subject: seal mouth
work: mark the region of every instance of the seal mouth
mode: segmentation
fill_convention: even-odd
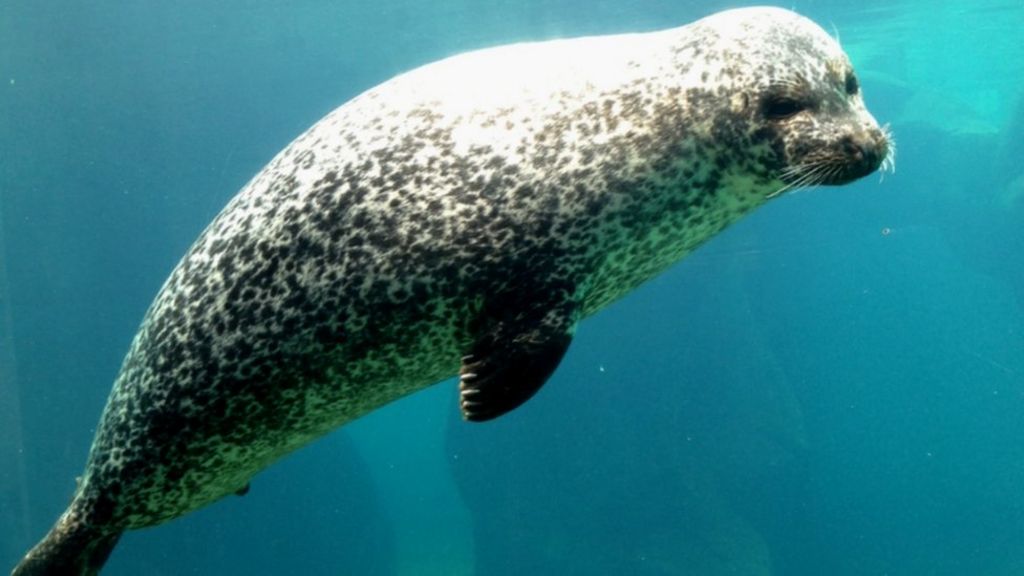
[[[833,146],[814,151],[803,158],[800,163],[788,167],[781,172],[780,179],[784,184],[783,188],[768,197],[773,197],[784,192],[796,189],[824,185],[830,186],[847,184],[870,174],[880,169],[891,172],[895,172],[895,144],[888,125],[856,135],[846,135]]]

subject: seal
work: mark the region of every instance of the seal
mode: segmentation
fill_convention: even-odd
[[[889,139],[865,108],[857,78],[842,48],[813,22],[783,9],[752,8],[722,12],[683,27],[658,32],[527,43],[471,52],[424,66],[372,88],[327,115],[276,156],[220,213],[178,263],[145,316],[113,387],[72,502],[49,533],[14,570],[15,576],[96,574],[124,531],[163,523],[233,493],[244,493],[255,474],[295,449],[391,401],[458,374],[461,412],[467,420],[486,421],[514,409],[536,393],[564,356],[579,322],[646,281],[770,198],[798,186],[847,183],[879,168],[890,153]]]

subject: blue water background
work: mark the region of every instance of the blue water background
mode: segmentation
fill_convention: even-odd
[[[103,575],[249,574],[509,575],[513,574],[1024,575],[1024,84],[1024,6],[1017,2],[833,2],[789,4],[837,33],[856,64],[870,109],[897,133],[897,172],[844,187],[791,194],[767,205],[634,294],[584,324],[563,366],[533,401],[495,422],[478,426],[459,421],[452,381],[392,405],[318,442],[257,477],[248,496],[227,500],[167,525],[126,535]],[[336,105],[401,71],[464,50],[518,41],[671,27],[735,4],[713,2],[536,0],[488,2],[104,2],[9,0],[0,5],[0,574],[44,534],[70,498],[110,385],[145,309],[182,253],[231,196],[284,145]]]

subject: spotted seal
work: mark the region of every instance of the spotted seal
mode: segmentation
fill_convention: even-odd
[[[887,134],[864,108],[858,79],[841,47],[813,22],[783,9],[753,8],[722,12],[680,28],[656,32],[518,44],[463,54],[413,70],[371,89],[333,111],[283,150],[235,196],[186,253],[147,312],[114,384],[73,501],[49,533],[14,570],[14,576],[97,574],[122,532],[168,521],[228,495],[245,491],[254,474],[306,443],[387,403],[458,373],[461,411],[467,420],[490,420],[517,407],[537,391],[559,364],[580,321],[646,281],[770,198],[795,186],[848,183],[877,169],[890,152]]]

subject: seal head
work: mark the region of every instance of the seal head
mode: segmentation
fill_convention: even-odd
[[[703,53],[703,78],[718,87],[715,92],[730,101],[730,110],[721,112],[718,123],[737,125],[721,130],[744,141],[744,134],[752,136],[742,149],[761,141],[769,143],[773,154],[759,159],[784,186],[770,191],[770,197],[797,187],[845,184],[871,173],[881,167],[889,168],[896,154],[887,127],[881,127],[866,108],[859,80],[849,59],[837,42],[811,21],[787,10],[766,7],[724,11],[693,24],[694,32],[716,39]]]

